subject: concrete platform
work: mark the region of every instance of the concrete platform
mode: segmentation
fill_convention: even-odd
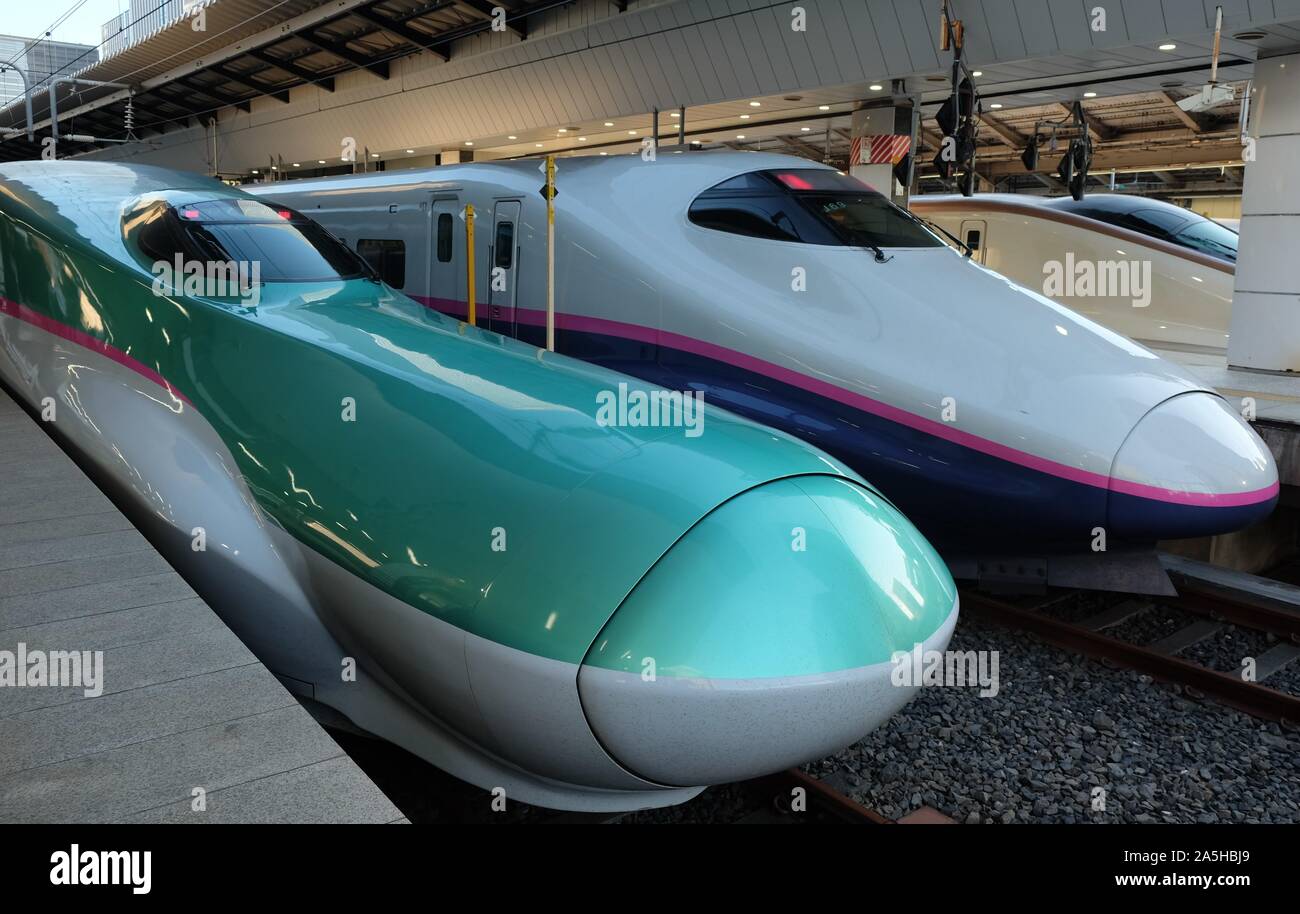
[[[21,643],[27,652],[102,651],[102,693],[88,698],[84,687],[0,685],[0,822],[397,822],[402,814],[162,558],[44,431],[0,388],[0,651],[14,669]],[[207,810],[195,811],[195,789],[201,789]]]
[[[1159,354],[1184,366],[1200,380],[1215,389],[1240,409],[1244,398],[1249,397],[1255,401],[1255,428],[1269,446],[1278,464],[1281,480],[1284,485],[1300,486],[1300,375],[1250,371],[1228,367],[1227,356],[1158,349]]]

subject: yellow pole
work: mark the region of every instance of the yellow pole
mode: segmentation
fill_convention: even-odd
[[[546,347],[548,351],[555,351],[555,304],[554,300],[555,244],[555,210],[554,205],[556,160],[554,155],[549,155],[546,160],[548,234],[547,236],[548,252],[546,337]]]
[[[465,210],[466,232],[467,288],[467,323],[472,326],[476,326],[475,273],[475,266],[474,227],[475,219],[474,208],[472,204],[467,204]]]

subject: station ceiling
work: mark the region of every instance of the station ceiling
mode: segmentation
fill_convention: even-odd
[[[85,78],[132,84],[132,89],[61,90],[59,108],[76,112],[61,131],[121,138],[126,97],[134,92],[134,134],[160,147],[180,131],[203,137],[197,126],[218,115],[253,133],[261,164],[278,140],[299,140],[313,132],[298,115],[303,92],[332,140],[340,117],[365,119],[364,130],[387,135],[377,150],[389,162],[462,144],[483,157],[634,150],[651,129],[646,99],[661,105],[660,142],[673,142],[677,120],[671,99],[685,99],[688,140],[748,148],[774,148],[840,163],[847,157],[851,111],[898,94],[920,99],[924,115],[920,162],[928,161],[937,131],[931,116],[948,93],[949,54],[937,47],[937,4],[928,0],[808,0],[809,11],[843,25],[799,52],[785,35],[787,57],[773,51],[763,16],[774,17],[768,5],[734,0],[353,0],[208,0],[207,32],[195,34],[184,21],[80,74]],[[1192,186],[1238,156],[1235,105],[1185,119],[1173,103],[1209,80],[1214,4],[1197,0],[1124,0],[1109,5],[1112,26],[1102,34],[1090,30],[1086,4],[1074,0],[952,0],[965,25],[967,53],[985,106],[978,159],[981,176],[1002,189],[1051,187],[1051,155],[1043,153],[1043,177],[1025,175],[1016,145],[1081,98],[1093,122],[1098,171],[1139,167],[1188,169]],[[1258,57],[1300,50],[1300,3],[1295,0],[1226,0],[1220,79],[1244,89]],[[616,45],[636,72],[587,70],[620,86],[608,92],[569,81],[554,108],[576,112],[557,121],[480,110],[508,86],[496,76],[509,70],[516,80],[561,78],[571,60],[598,52],[612,58]],[[510,28],[481,65],[474,56],[496,5],[507,8]],[[0,160],[33,157],[39,150],[20,138],[0,142]],[[457,90],[437,81],[441,61],[454,55]],[[480,111],[433,99],[452,91],[478,100]],[[0,128],[22,124],[21,104],[0,111]],[[38,125],[49,116],[44,91],[34,100]],[[87,153],[92,147],[61,141],[60,155]],[[337,81],[350,113],[329,102]],[[1171,183],[1147,170],[1140,181]],[[359,112],[354,96],[374,100]],[[278,110],[294,114],[275,128]],[[602,101],[623,94],[632,104]],[[773,17],[772,33],[789,28]]]

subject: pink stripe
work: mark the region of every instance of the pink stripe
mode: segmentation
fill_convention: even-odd
[[[133,358],[128,354],[81,330],[71,327],[0,295],[0,312],[104,356],[133,371],[163,388],[174,397],[190,405],[190,401],[155,370]]]
[[[1082,484],[1159,501],[1205,507],[1232,507],[1254,504],[1274,498],[1281,491],[1278,483],[1255,491],[1222,494],[1186,492],[1114,478],[1033,455],[955,428],[949,424],[923,417],[744,353],[671,332],[594,317],[556,312],[556,327],[617,337],[683,350],[777,380],[896,423],[1017,465]],[[535,309],[516,308],[516,321],[530,325],[545,326],[545,312]],[[466,303],[442,299],[419,299],[422,303],[440,310],[466,311]]]

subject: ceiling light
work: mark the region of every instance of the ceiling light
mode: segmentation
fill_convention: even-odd
[[[1085,92],[1083,95],[1084,98],[1095,98],[1098,93],[1090,91],[1091,92]]]
[[[379,158],[379,154],[377,153],[372,153],[371,156],[373,158]]]
[[[535,143],[535,147],[538,148],[542,148],[544,144],[540,143]]]
[[[738,140],[742,140],[746,138],[745,134],[741,134],[734,137]]]
[[[563,134],[568,132],[567,128],[559,128],[557,133]]]
[[[317,163],[321,165],[325,165],[326,164],[326,160],[317,160]]]
[[[259,170],[255,169],[253,169],[251,173],[254,174],[259,174]]]
[[[407,149],[404,151],[408,154],[414,154],[414,150],[412,149]]]
[[[669,117],[676,118],[680,118],[680,113],[676,112],[672,112]]]
[[[993,103],[989,106],[993,109],[1000,109],[1004,106],[1000,103]]]
[[[801,130],[803,132],[810,132],[812,128],[808,127],[802,127]]]
[[[464,145],[468,146],[472,146],[474,145],[473,141],[465,141]]]
[[[984,72],[977,70],[972,72],[972,76],[977,78],[982,76]]]
[[[750,107],[761,107],[761,102],[755,101],[751,101],[749,104]]]
[[[1159,45],[1159,49],[1163,51],[1171,51],[1176,49],[1177,45],[1171,42],[1170,42]]]
[[[615,123],[611,122],[604,122],[604,126],[607,127],[613,127]]]
[[[636,135],[637,131],[633,130],[629,130],[628,132],[627,130],[628,135]]]
[[[821,105],[820,107],[819,105],[819,110],[824,111],[829,111],[831,106],[827,105]]]
[[[581,142],[586,142],[588,138],[586,137],[580,137],[577,139]]]
[[[740,116],[740,119],[744,120],[746,119],[750,119],[751,115],[745,114]]]
[[[604,156],[608,155],[608,153],[603,151],[599,153],[600,156]]]
[[[515,135],[509,135],[508,138],[510,140],[516,140],[519,138]]]
[[[883,86],[879,84],[871,84],[868,88],[872,91],[882,91]]]

